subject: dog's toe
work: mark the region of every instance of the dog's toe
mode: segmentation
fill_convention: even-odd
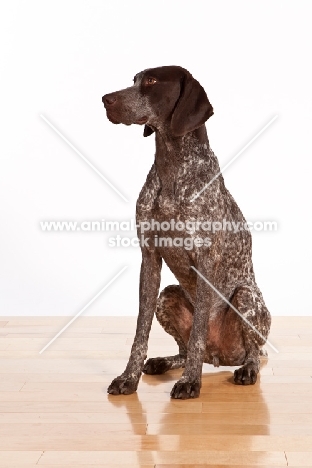
[[[115,378],[109,386],[106,392],[112,395],[117,395],[122,394],[126,395],[134,393],[137,389],[138,383],[139,382],[132,379],[126,377],[120,376],[116,378]]]
[[[162,374],[169,370],[171,368],[171,364],[168,362],[166,358],[163,358],[159,357],[157,358],[151,358],[147,360],[143,368],[143,373],[151,375]]]
[[[253,367],[248,365],[246,365],[234,371],[234,383],[238,385],[252,385],[256,383],[257,379],[257,373]]]
[[[200,383],[196,382],[190,382],[178,381],[174,386],[171,392],[171,397],[175,399],[184,399],[195,398],[199,397],[200,391]]]

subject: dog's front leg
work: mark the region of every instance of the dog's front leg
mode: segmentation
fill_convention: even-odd
[[[180,380],[174,386],[171,392],[171,398],[181,399],[194,398],[199,397],[201,385],[202,369],[206,348],[209,316],[213,301],[213,292],[209,285],[198,275],[196,286],[196,301],[194,310],[193,323],[187,349],[187,357],[185,365],[185,369]],[[204,276],[208,277],[207,272]]]
[[[142,250],[142,260],[140,278],[140,301],[136,332],[135,338],[133,343],[129,360],[125,370],[120,376],[114,379],[108,388],[108,393],[115,395],[122,394],[130,394],[136,391],[146,357],[148,340],[154,314],[156,310],[156,304],[159,291],[160,282],[161,258],[155,251]]]

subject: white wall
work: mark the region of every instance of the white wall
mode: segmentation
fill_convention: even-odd
[[[237,160],[225,173],[225,182],[248,220],[278,220],[279,226],[277,233],[254,233],[253,238],[253,253],[256,276],[272,315],[312,315],[309,298],[311,261],[310,178],[312,106],[311,99],[311,3],[307,1],[157,1],[32,1],[7,1],[0,20],[1,66],[1,86],[0,237],[0,278],[1,282],[0,311],[1,315],[74,315],[126,264],[128,269],[89,307],[87,315],[136,315],[138,306],[138,280],[141,257],[139,249],[112,249],[108,247],[108,233],[43,233],[38,222],[45,220],[118,220],[134,218],[136,198],[153,161],[154,137],[142,138],[142,127],[113,126],[106,118],[101,100],[102,94],[131,85],[134,74],[144,68],[174,64],[188,68],[205,88],[216,113],[207,124],[211,145],[223,167],[276,113],[278,118]],[[39,117],[45,115],[129,200],[127,204]],[[171,274],[163,268],[163,286],[173,281]]]

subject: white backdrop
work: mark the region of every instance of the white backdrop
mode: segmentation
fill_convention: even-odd
[[[1,66],[1,143],[0,188],[1,212],[0,311],[1,315],[75,315],[124,265],[129,268],[86,310],[85,315],[136,315],[138,307],[138,284],[141,256],[138,248],[113,249],[108,247],[109,233],[97,232],[47,233],[40,230],[40,220],[128,220],[134,217],[136,199],[154,158],[154,137],[142,138],[143,127],[113,126],[106,118],[101,99],[102,95],[131,85],[134,74],[143,69],[164,65],[180,65],[188,69],[205,88],[216,113],[207,123],[209,139],[222,167],[276,114],[278,119],[225,171],[225,182],[248,220],[277,220],[279,229],[276,233],[261,232],[253,234],[253,254],[256,277],[272,315],[312,315],[309,299],[311,254],[310,179],[312,107],[311,98],[311,2],[307,1],[163,1],[37,1],[10,1],[3,5],[0,22]],[[78,150],[129,199],[127,204],[39,117],[44,115]],[[175,282],[171,274],[164,266],[162,286]]]

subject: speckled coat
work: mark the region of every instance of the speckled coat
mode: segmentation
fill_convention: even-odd
[[[243,366],[234,372],[234,383],[239,384],[255,384],[259,370],[259,357],[270,328],[271,318],[255,280],[252,262],[251,236],[249,231],[243,228],[245,220],[239,208],[224,184],[217,159],[210,147],[204,123],[214,112],[203,88],[188,71],[180,67],[171,66],[145,70],[134,77],[134,86],[102,97],[110,121],[117,123],[145,125],[144,137],[155,133],[156,145],[155,160],[137,201],[138,236],[141,241],[142,261],[140,280],[140,305],[136,334],[127,366],[124,373],[112,382],[107,391],[112,394],[128,394],[136,391],[142,371],[148,374],[159,374],[174,368],[184,367],[183,375],[173,388],[171,394],[173,398],[190,398],[199,396],[203,362],[219,365]],[[178,355],[153,358],[146,360],[148,338],[154,313],[166,331],[176,340],[179,350]],[[180,284],[168,286],[159,294],[160,277],[162,261],[166,263]],[[171,222],[198,222],[196,230],[159,229],[158,223]],[[240,228],[236,230],[225,229],[207,232],[203,227],[206,221],[223,223],[225,219],[229,223],[239,223]],[[158,238],[177,239],[181,241],[159,246]],[[148,230],[142,228],[143,224],[152,220],[155,224]],[[191,239],[192,247],[186,247],[185,239]],[[209,238],[209,242],[196,241]]]

